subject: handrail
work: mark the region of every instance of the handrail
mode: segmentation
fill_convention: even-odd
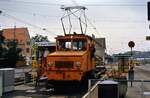
[[[91,98],[91,93],[95,91],[93,90],[96,90],[96,88],[99,83],[98,82],[90,89],[89,87],[88,90],[89,88],[88,92],[81,98]],[[89,79],[89,81],[90,81],[90,80]]]

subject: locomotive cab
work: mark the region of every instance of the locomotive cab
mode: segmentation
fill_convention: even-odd
[[[87,40],[86,38],[74,38],[72,37],[74,36],[70,36],[73,38],[70,39],[71,38],[65,39],[61,38],[57,38],[57,50],[55,51],[86,51],[88,49]]]

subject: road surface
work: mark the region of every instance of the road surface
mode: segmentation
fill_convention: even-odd
[[[147,66],[142,65],[144,66],[136,66],[135,69],[135,78],[133,79],[138,80],[150,80],[150,65],[145,65]],[[142,91],[141,86],[142,88],[141,83],[142,82],[134,82],[133,85],[133,87],[130,86],[130,83],[128,83],[128,90],[126,98],[141,98],[142,97],[141,92],[142,94],[141,89]],[[143,89],[144,91],[148,91],[149,93],[150,89],[150,82],[146,82],[145,84],[144,82]],[[142,98],[150,98],[150,96],[145,96]]]

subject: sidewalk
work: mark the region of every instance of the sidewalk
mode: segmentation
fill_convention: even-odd
[[[134,82],[132,87],[131,87],[129,82],[128,84],[128,88],[126,96],[126,98],[141,98],[141,96],[140,92],[141,94],[140,89],[141,83],[139,83],[135,82],[135,84]]]

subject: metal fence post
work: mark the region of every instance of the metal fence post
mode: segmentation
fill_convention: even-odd
[[[89,79],[88,82],[88,91],[90,91],[91,87],[91,79]]]
[[[143,86],[144,88],[143,81],[143,80],[141,80],[141,98],[144,98],[144,93],[143,95],[144,91],[144,89]]]
[[[26,84],[26,76],[24,71],[24,84]]]
[[[89,79],[88,82],[88,86],[89,98],[91,98],[91,91],[90,93],[91,87],[91,79]]]

